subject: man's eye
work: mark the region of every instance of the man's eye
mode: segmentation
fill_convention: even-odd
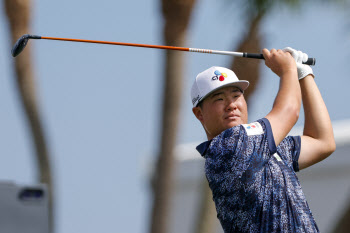
[[[224,100],[222,98],[218,98],[218,99],[215,100],[217,101]]]

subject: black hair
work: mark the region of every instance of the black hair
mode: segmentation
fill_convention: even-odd
[[[202,110],[203,106],[203,101],[200,101],[197,105],[198,108],[199,106]]]

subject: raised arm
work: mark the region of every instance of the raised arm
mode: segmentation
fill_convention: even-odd
[[[301,169],[308,167],[324,159],[334,152],[336,147],[333,132],[331,121],[327,109],[320,92],[314,80],[313,76],[309,75],[300,81],[304,111],[305,113],[305,119],[303,136],[301,136],[301,149],[299,159],[298,161],[300,170]]]
[[[296,63],[290,53],[279,50],[277,51],[274,49],[270,51],[264,48],[263,53],[265,60],[265,64],[275,73],[280,77],[280,81],[279,90],[274,102],[273,107],[266,117],[270,122],[276,146],[284,139],[298,120],[301,104],[301,96],[300,85],[299,85],[297,72]]]

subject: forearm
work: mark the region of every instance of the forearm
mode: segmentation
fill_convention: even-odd
[[[301,105],[301,91],[300,86],[298,82],[296,71],[294,72],[290,72],[283,77],[280,81],[279,91],[278,92],[273,105],[273,109],[275,109],[279,111],[284,110],[282,109],[289,111],[294,109],[295,111],[299,112]]]
[[[330,118],[327,109],[320,92],[315,82],[313,77],[309,75],[300,81],[300,85],[301,89],[303,104],[305,116],[304,130],[303,134],[310,137],[314,139],[320,140],[324,142],[333,146],[334,140],[333,130]]]
[[[288,53],[281,50],[276,51],[275,49],[272,49],[270,53],[267,49],[263,49],[263,53],[265,60],[265,64],[276,74],[280,77],[280,86],[271,111],[266,117],[270,122],[274,138],[276,145],[278,145],[285,137],[287,135],[298,119],[300,110],[301,102],[301,96],[300,87],[298,82],[297,69],[295,61],[292,56]]]
[[[303,169],[321,161],[333,153],[336,147],[334,139],[332,126],[328,111],[316,84],[312,76],[309,75],[300,81],[305,117],[304,130],[303,136],[301,138],[301,149],[299,159],[298,161],[300,169]]]
[[[271,111],[266,117],[274,127],[272,129],[276,144],[277,145],[282,141],[292,128],[298,120],[301,104],[301,95],[300,86],[298,82],[296,71],[289,73],[280,79],[280,86]]]

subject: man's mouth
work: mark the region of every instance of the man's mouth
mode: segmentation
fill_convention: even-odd
[[[229,114],[229,115],[225,117],[225,119],[232,120],[237,119],[235,118],[239,118],[239,115],[235,114]]]

